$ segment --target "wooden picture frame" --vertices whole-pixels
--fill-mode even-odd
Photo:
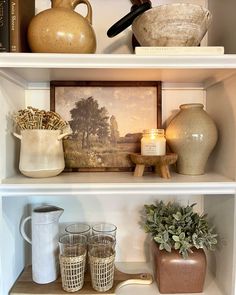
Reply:
[[[162,124],[161,120],[162,112],[161,81],[50,81],[50,109],[59,113],[63,118],[69,122],[72,129],[72,135],[63,140],[66,166],[65,171],[129,171],[133,170],[133,165],[128,154],[132,152],[140,152],[140,141],[143,129],[156,128],[161,128]]]

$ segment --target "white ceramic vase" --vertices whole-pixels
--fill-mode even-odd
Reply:
[[[26,218],[21,222],[20,231],[23,237],[28,243],[32,244],[32,275],[33,281],[39,284],[46,284],[52,282],[56,280],[58,276],[59,265],[58,260],[58,243],[59,223],[59,219],[64,210],[61,208],[53,206],[42,206],[34,209],[32,215]],[[32,240],[27,236],[25,232],[25,223],[31,219],[31,232]]]
[[[69,133],[61,134],[61,130],[49,130],[33,129],[31,130],[22,130],[20,135],[15,133],[13,134],[21,140],[20,158],[19,169],[24,176],[33,177],[48,177],[55,176],[62,172],[65,166],[64,155],[63,151],[62,138]]]
[[[203,105],[195,103],[196,104],[186,104],[180,105],[180,110],[170,123],[166,130],[166,136],[167,142],[172,151],[178,154],[177,167],[177,172],[181,174],[190,175],[200,175],[205,173],[205,166],[209,156],[213,149],[217,141],[217,129],[212,119],[203,109]]]

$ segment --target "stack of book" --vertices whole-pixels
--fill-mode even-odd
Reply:
[[[208,56],[223,55],[224,53],[224,47],[222,46],[193,46],[191,47],[135,47],[135,54],[141,56],[192,56],[203,55]]]
[[[0,52],[29,52],[30,50],[28,46],[27,39],[27,31],[30,21],[35,14],[35,0],[0,0]]]

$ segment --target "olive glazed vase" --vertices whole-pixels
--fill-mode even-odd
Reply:
[[[166,130],[166,136],[167,142],[172,151],[178,154],[177,167],[177,172],[181,174],[190,175],[199,175],[204,174],[206,162],[216,143],[218,138],[216,125],[211,118],[203,109],[203,104],[194,103],[192,104],[186,104],[180,105],[180,110],[170,123]]]
[[[94,53],[96,50],[96,39],[94,31],[92,27],[92,8],[88,0],[52,0],[52,8],[46,10],[39,13],[32,19],[28,28],[28,42],[32,52],[43,53]],[[87,14],[85,17],[74,11],[77,5],[81,4],[82,3],[87,4]]]
[[[164,250],[159,250],[159,245],[153,241],[152,243],[153,264],[154,270],[154,276],[157,282],[160,293],[168,294],[177,293],[198,293],[203,292],[204,283],[206,274],[206,265],[207,265],[205,252],[201,249],[194,249],[193,253],[190,253],[188,259],[183,259],[177,250],[172,250],[170,253]]]

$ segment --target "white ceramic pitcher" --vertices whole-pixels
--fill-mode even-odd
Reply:
[[[21,140],[20,158],[19,169],[24,176],[33,177],[48,177],[55,176],[62,172],[65,166],[64,155],[63,151],[62,138],[70,133],[61,134],[61,130],[49,130],[33,129],[31,130],[22,130],[20,135],[15,133],[12,134]]]
[[[58,207],[48,205],[35,208],[32,213],[32,217],[30,216],[24,219],[21,223],[20,230],[21,234],[26,241],[32,244],[32,273],[33,281],[39,284],[44,284],[49,283],[56,280],[58,275],[58,245],[59,223],[59,219],[64,210]],[[32,240],[27,236],[25,232],[25,226],[26,222],[32,218],[31,225],[31,232]]]

